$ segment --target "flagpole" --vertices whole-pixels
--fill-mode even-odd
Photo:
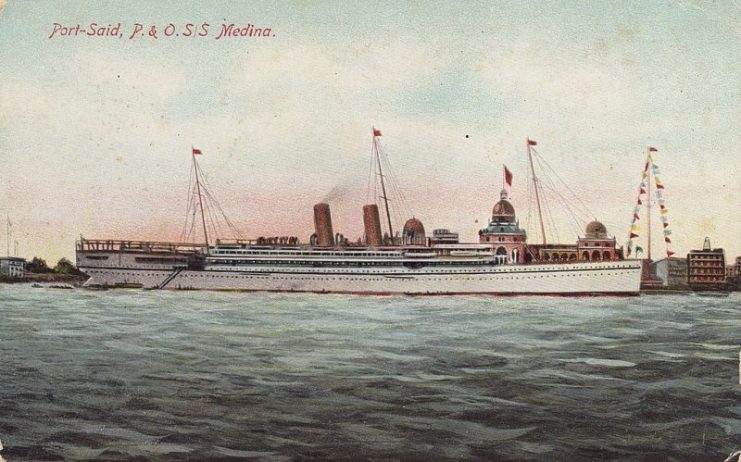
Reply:
[[[197,162],[195,156],[195,152],[192,147],[192,156],[194,167],[194,171],[196,180],[197,190],[201,212],[202,218],[202,222],[206,247],[206,254],[210,253],[209,252],[209,242],[204,211],[201,192]]]
[[[391,245],[395,244],[394,243],[394,239],[392,225],[390,217],[390,213],[388,204],[388,200],[385,188],[384,177],[383,175],[381,162],[376,136],[376,131],[375,127],[372,127],[373,135],[373,147],[375,151],[379,174],[381,183],[382,191],[387,218],[389,230]]]
[[[538,211],[543,244],[544,246],[546,243],[546,237],[545,233],[540,201],[539,196],[538,185],[538,181],[535,174],[532,157],[531,150],[531,140],[527,139],[527,149],[528,155],[535,192],[536,200]]]
[[[653,164],[651,154],[650,147],[648,147],[647,157],[647,161],[649,164],[649,168],[647,182],[647,216],[648,214],[647,223],[648,250],[647,254],[649,262],[651,262],[651,196],[651,187],[650,189]]]

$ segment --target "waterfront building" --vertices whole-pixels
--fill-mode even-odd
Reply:
[[[672,257],[668,257],[651,263],[650,274],[661,280],[662,287],[686,287],[688,283],[688,270],[686,258]]]
[[[688,283],[691,288],[696,289],[714,289],[725,288],[726,283],[725,276],[725,263],[724,250],[721,248],[712,249],[709,238],[706,236],[702,250],[691,250],[687,257]]]
[[[741,256],[737,256],[734,264],[726,266],[726,281],[729,287],[733,290],[741,290]]]
[[[726,266],[726,278],[736,278],[741,277],[741,256],[737,256],[734,263]]]
[[[0,276],[3,276],[15,278],[22,278],[24,275],[24,268],[26,262],[24,258],[16,257],[11,257],[0,257]]]

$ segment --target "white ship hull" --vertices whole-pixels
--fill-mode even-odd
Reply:
[[[373,268],[344,269],[295,267],[287,266],[267,268],[263,265],[233,267],[213,265],[203,270],[105,267],[79,267],[91,277],[85,284],[89,286],[161,288],[159,289],[186,289],[291,292],[373,294],[443,295],[452,294],[541,295],[637,295],[640,287],[641,262],[637,260],[527,265],[504,265],[471,267]]]

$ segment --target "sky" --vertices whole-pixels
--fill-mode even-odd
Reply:
[[[546,191],[548,240],[574,243],[589,219],[601,220],[620,245],[626,242],[648,146],[654,146],[668,212],[673,250],[680,257],[710,237],[713,247],[725,247],[727,260],[741,254],[741,156],[741,6],[736,2],[649,1],[643,2],[401,2],[397,1],[335,2],[130,2],[9,1],[0,17],[0,215],[9,217],[20,257],[73,258],[77,238],[179,240],[187,214],[192,146],[204,152],[199,161],[212,193],[243,237],[294,235],[306,241],[313,230],[313,204],[329,201],[335,230],[353,239],[362,235],[362,207],[368,200],[373,125],[384,133],[380,140],[404,199],[392,198],[396,230],[410,214],[421,220],[428,232],[437,227],[458,231],[463,241],[475,241],[501,191],[503,164],[515,175],[509,196],[532,242],[540,239],[528,182],[526,138],[537,140],[536,174],[551,177],[556,188]],[[271,29],[267,37],[219,37],[223,25]],[[120,36],[68,35],[71,28],[93,31],[91,24],[119,26]],[[208,25],[206,37],[184,36],[187,24]],[[653,230],[654,259],[666,252],[658,226]],[[6,253],[6,225],[0,228],[0,254]],[[641,212],[641,244],[646,248],[645,211]],[[176,35],[166,36],[167,24],[173,24]],[[142,34],[131,36],[137,23],[142,25]]]

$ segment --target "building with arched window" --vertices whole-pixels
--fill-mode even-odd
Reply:
[[[525,253],[526,231],[520,228],[518,223],[513,205],[509,202],[506,190],[502,190],[500,194],[500,200],[493,206],[491,218],[487,227],[479,231],[479,242],[484,243],[491,244],[495,250],[495,254],[499,263],[513,263],[520,264],[525,263]]]
[[[616,249],[616,239],[613,237],[609,237],[605,225],[598,221],[592,221],[587,225],[584,237],[580,237],[577,242],[577,252],[580,261],[607,261],[618,260],[619,256]]]

